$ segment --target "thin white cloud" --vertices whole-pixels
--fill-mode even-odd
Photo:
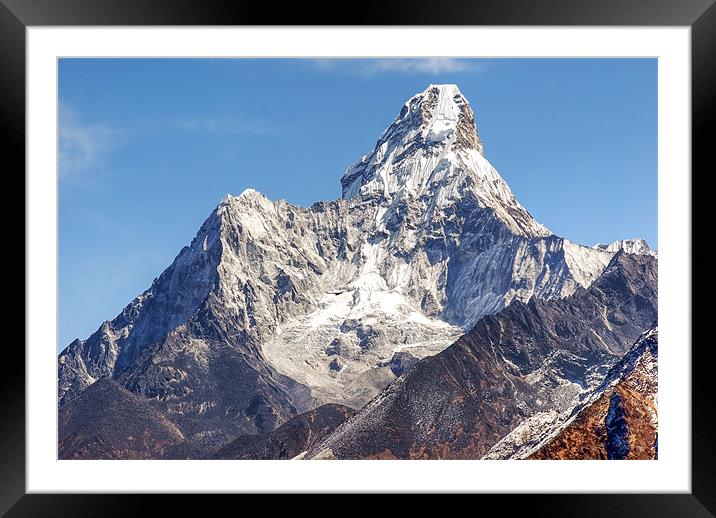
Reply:
[[[265,134],[270,132],[270,128],[264,124],[257,122],[253,122],[223,117],[201,117],[199,118],[189,118],[177,121],[174,126],[177,130],[191,132],[211,133],[216,135]]]
[[[310,61],[311,65],[318,70],[330,72],[342,71],[349,74],[368,78],[383,74],[423,74],[436,75],[440,74],[462,72],[476,69],[476,63],[466,59],[439,57],[429,58],[363,58],[350,59],[318,58]]]
[[[58,148],[59,158],[59,179],[77,178],[81,174],[99,171],[105,167],[108,156],[117,149],[138,136],[149,137],[172,132],[187,132],[205,134],[230,136],[243,135],[259,135],[271,132],[271,128],[261,122],[235,119],[224,116],[191,117],[144,121],[126,127],[106,122],[89,122],[83,118],[73,106],[61,101],[59,105],[59,144]]]
[[[66,178],[88,171],[101,168],[106,155],[112,150],[123,143],[125,139],[122,132],[107,123],[89,123],[81,119],[76,111],[65,103],[61,102],[59,106],[59,145],[58,149],[59,157],[59,175],[61,179]]]

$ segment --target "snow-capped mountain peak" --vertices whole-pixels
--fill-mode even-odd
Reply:
[[[252,188],[224,198],[202,226],[193,241],[147,291],[85,341],[74,341],[60,356],[59,382],[60,404],[67,403],[99,377],[113,377],[139,395],[161,398],[170,414],[200,419],[213,416],[237,416],[231,425],[254,434],[295,411],[308,409],[317,401],[362,405],[397,376],[408,363],[443,350],[485,315],[494,314],[514,301],[564,298],[597,279],[615,253],[574,244],[548,232],[517,201],[510,188],[484,156],[471,107],[455,85],[433,85],[408,100],[393,123],[381,135],[374,150],[348,169],[342,179],[343,198],[302,207],[281,200],[273,201]],[[241,397],[241,405],[212,389],[216,378]],[[256,418],[254,399],[265,401],[265,413]]]
[[[460,92],[456,85],[430,85],[426,90],[410,98],[404,105],[394,122],[384,131],[372,152],[350,167],[342,179],[343,198],[348,199],[360,194],[375,193],[390,195],[407,188],[415,192],[423,189],[439,162],[458,140],[461,147],[482,152],[482,145],[477,134],[473,112],[464,96]]]
[[[641,255],[647,254],[656,256],[656,252],[652,250],[644,239],[640,238],[635,238],[633,239],[617,240],[609,244],[599,243],[593,246],[595,248],[615,253],[621,250],[628,254]]]
[[[426,219],[469,199],[483,209],[489,209],[516,234],[531,237],[546,236],[552,234],[534,219],[517,201],[509,186],[483,155],[483,147],[478,134],[473,110],[456,85],[430,85],[427,89],[407,100],[396,120],[383,132],[373,151],[349,167],[341,180],[343,199],[376,200],[383,205],[393,207],[418,202]],[[391,211],[386,211],[385,217],[391,217]]]
[[[252,188],[248,188],[244,190],[239,194],[239,197],[261,196],[262,196],[261,193]]]
[[[479,139],[472,110],[467,100],[462,94],[457,86],[453,84],[441,84],[439,85],[429,85],[423,92],[416,95],[406,102],[396,122],[419,122],[420,135],[428,144],[439,143],[447,143],[451,140],[459,138],[464,139],[460,144],[467,148],[475,149],[482,153],[482,144]],[[383,134],[381,141],[390,134],[394,124]]]

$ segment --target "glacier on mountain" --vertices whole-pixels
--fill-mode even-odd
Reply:
[[[553,234],[520,205],[504,180],[484,156],[472,109],[456,85],[432,85],[407,101],[393,123],[383,133],[373,150],[348,168],[341,180],[342,198],[301,208],[282,200],[272,201],[253,189],[224,198],[202,226],[192,242],[143,294],[86,340],[75,340],[59,356],[59,398],[62,405],[100,377],[113,377],[133,391],[162,402],[168,413],[194,419],[215,415],[256,422],[255,398],[244,408],[203,390],[222,361],[221,345],[241,365],[246,379],[231,381],[232,390],[254,391],[262,386],[261,405],[275,397],[290,401],[279,411],[267,410],[277,421],[327,402],[361,407],[400,373],[403,365],[443,350],[485,315],[496,313],[514,300],[563,298],[593,283],[619,249],[640,254],[641,245],[581,246]],[[180,356],[181,366],[168,364]]]

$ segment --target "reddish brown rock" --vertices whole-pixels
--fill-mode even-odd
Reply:
[[[633,361],[633,366],[626,368],[616,383],[610,383],[598,398],[583,408],[571,422],[561,432],[531,455],[529,459],[562,459],[579,460],[602,459],[657,459],[657,405],[658,379],[657,360],[658,334],[654,330],[641,343],[637,343],[634,350],[625,359]]]

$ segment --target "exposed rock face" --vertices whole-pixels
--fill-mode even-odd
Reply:
[[[266,434],[241,436],[209,457],[213,459],[234,459],[249,460],[290,459],[299,456],[332,431],[355,412],[351,408],[334,404],[327,404],[292,418],[272,432]]]
[[[218,280],[217,266],[220,262],[221,252],[220,234],[221,222],[215,211],[202,226],[190,246],[183,249],[168,268],[155,280],[151,288],[137,297],[112,322],[104,322],[97,331],[84,341],[76,339],[59,356],[59,400],[60,406],[75,397],[85,388],[101,377],[111,377],[125,369],[140,355],[145,348],[162,339],[196,312]]]
[[[237,332],[241,327],[240,318],[222,303],[211,296],[197,313],[159,342],[147,348],[134,363],[132,368],[117,374],[116,378],[130,390],[143,397],[154,400],[180,427],[190,441],[196,444],[195,455],[201,456],[208,450],[214,450],[241,434],[267,432],[298,413],[297,408],[310,405],[311,398],[308,390],[289,378],[278,373],[267,364],[259,349],[245,333]]]
[[[99,378],[110,377],[140,396],[151,400],[180,427],[197,456],[215,450],[240,434],[266,433],[297,414],[328,402],[360,407],[400,374],[404,351],[417,360],[440,352],[484,316],[493,314],[514,301],[561,299],[592,284],[616,252],[578,245],[554,235],[531,217],[484,155],[470,106],[454,85],[433,85],[407,102],[397,119],[382,135],[373,151],[348,169],[342,180],[343,199],[302,208],[281,200],[273,202],[250,188],[238,196],[227,196],[211,214],[192,241],[150,287],[127,306],[113,321],[104,323],[88,340],[75,340],[59,355],[59,404],[64,406]]]
[[[591,396],[586,403],[580,405],[573,411],[573,415],[527,457],[531,459],[566,459],[577,460],[600,459],[636,459],[645,460],[657,458],[658,412],[658,336],[656,328],[646,333],[610,372],[605,381]]]
[[[657,296],[656,259],[651,256],[634,256],[619,252],[598,279],[589,289],[579,289],[569,298],[547,301],[532,299],[527,303],[515,302],[497,314],[482,318],[473,329],[438,355],[422,360],[323,441],[309,450],[306,458],[481,458],[491,447],[523,421],[541,412],[570,410],[603,380],[609,365],[614,364],[657,316]]]
[[[170,448],[184,441],[182,433],[166,416],[154,408],[149,402],[138,397],[109,379],[103,378],[96,382],[73,401],[59,409],[58,423],[59,459],[148,459],[161,457]]]

